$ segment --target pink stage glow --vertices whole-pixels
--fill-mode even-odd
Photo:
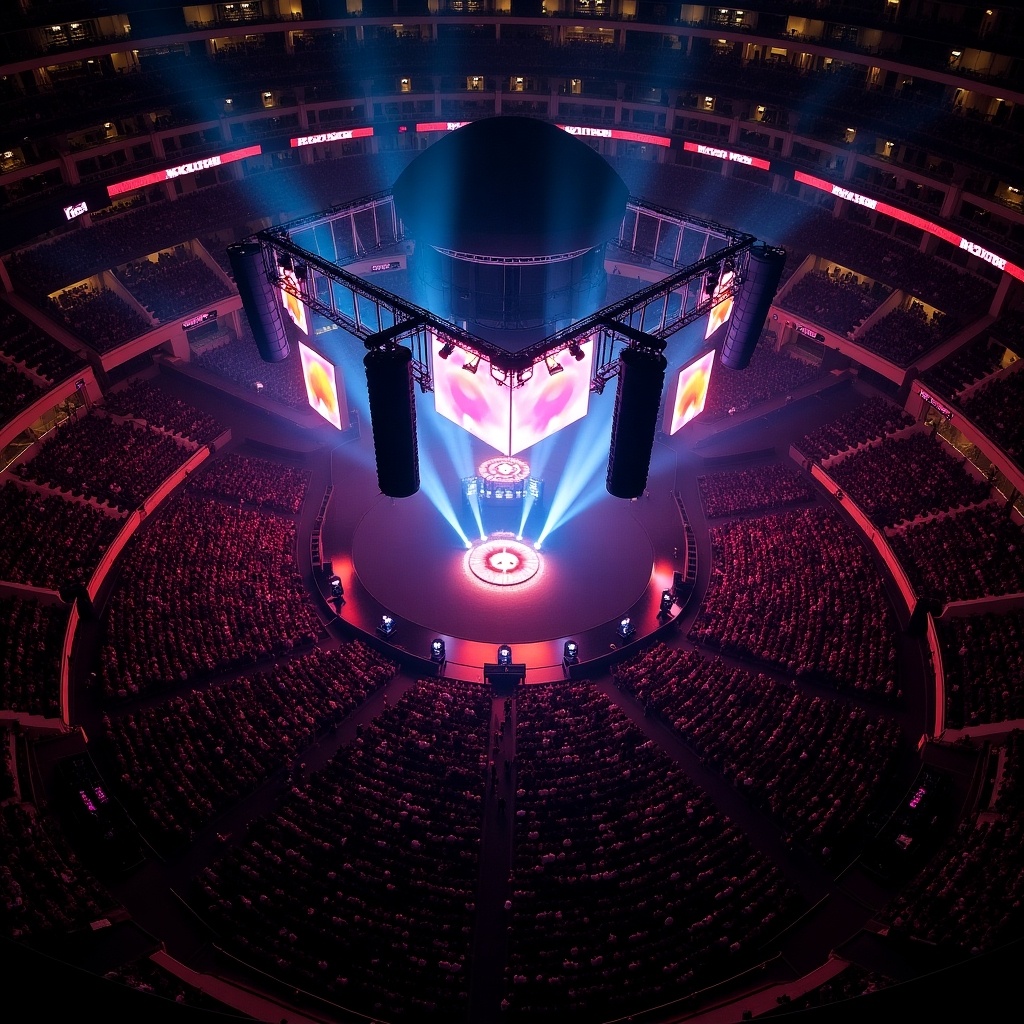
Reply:
[[[348,425],[346,414],[343,421],[343,404],[340,400],[334,365],[300,341],[299,349],[303,378],[310,407],[339,430],[346,429]]]
[[[676,382],[673,402],[667,410],[667,433],[672,435],[702,412],[705,405],[715,353],[713,349],[679,371]]]
[[[491,377],[491,363],[482,357],[474,374],[463,368],[471,358],[470,354],[456,347],[446,360],[439,357],[444,340],[432,332],[432,358],[435,411],[480,439],[503,454],[509,454],[511,426],[511,389],[498,383]]]
[[[566,349],[549,358],[562,369],[552,375],[543,360],[536,364],[532,378],[513,392],[510,454],[515,455],[585,416],[588,412],[594,343],[588,339],[579,346],[585,358],[577,361]]]
[[[486,583],[497,586],[512,586],[524,583],[536,576],[540,568],[540,556],[534,548],[515,539],[513,534],[496,533],[473,547],[466,555],[466,567],[474,576]]]

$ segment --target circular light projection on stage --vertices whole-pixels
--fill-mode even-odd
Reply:
[[[480,478],[498,486],[510,486],[527,480],[530,475],[530,465],[521,459],[505,456],[499,456],[484,461],[478,468],[477,473]]]
[[[482,581],[495,586],[511,586],[524,583],[536,576],[540,568],[540,555],[530,546],[515,539],[513,534],[495,533],[469,550],[466,556],[466,563],[470,572]]]

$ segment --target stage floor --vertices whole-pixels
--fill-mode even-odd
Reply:
[[[682,546],[682,531],[670,492],[631,502],[603,495],[549,534],[538,553],[541,563],[534,577],[515,585],[497,585],[480,580],[469,567],[466,544],[422,490],[410,498],[392,499],[380,495],[373,481],[359,487],[358,474],[344,474],[344,512],[328,512],[323,553],[343,582],[345,599],[339,614],[349,624],[419,658],[429,658],[432,638],[445,639],[447,662],[445,673],[456,678],[483,681],[483,663],[496,661],[497,645],[513,645],[513,661],[527,664],[527,683],[563,679],[563,645],[568,638],[578,641],[582,661],[604,657],[666,625],[666,619],[658,616],[662,591],[671,587],[674,567],[672,544]],[[484,508],[482,515],[485,532],[515,530],[508,516]],[[463,509],[458,518],[472,541],[481,533],[469,509]],[[395,633],[383,639],[376,630],[385,612],[395,618]],[[625,615],[631,618],[637,632],[627,640],[618,635],[617,624]],[[528,526],[540,530],[540,517],[534,515]],[[533,546],[529,528],[522,541]],[[665,536],[666,517],[671,542]]]

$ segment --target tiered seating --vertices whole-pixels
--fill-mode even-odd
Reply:
[[[1007,736],[1003,780],[993,815],[981,810],[972,820],[964,823],[929,863],[889,906],[883,918],[889,922],[891,936],[905,936],[942,946],[972,952],[992,949],[1020,936],[1024,901],[1024,844],[1020,841],[1024,820],[1024,741],[1019,730]]]
[[[312,652],[269,669],[161,702],[144,710],[104,719],[105,738],[126,795],[125,803],[138,823],[151,825],[161,843],[190,840],[199,829],[311,744],[318,734],[335,726],[374,690],[394,675],[397,667],[357,640],[337,650]]]
[[[955,729],[993,722],[1024,719],[1024,612],[1018,610],[999,615],[993,614],[951,619],[939,622],[946,695],[946,726]]]
[[[149,381],[135,378],[129,381],[125,388],[110,391],[105,395],[104,406],[109,412],[142,420],[165,431],[201,444],[207,444],[224,432],[225,426],[213,416],[198,409],[183,400],[170,395]]]
[[[877,525],[890,526],[925,515],[984,502],[991,494],[990,485],[973,477],[964,467],[962,458],[957,457],[948,445],[931,433],[915,433],[906,438],[884,437],[880,445],[857,451],[829,467],[829,475]]]
[[[134,510],[166,479],[187,461],[190,451],[169,436],[128,422],[118,422],[96,412],[74,420],[69,420],[48,435],[29,461],[16,465],[16,472],[21,478],[49,485],[77,496],[85,496],[126,511]]]
[[[194,365],[253,392],[257,382],[263,385],[262,396],[293,408],[309,407],[297,348],[293,350],[288,359],[277,363],[268,363],[261,358],[250,335],[227,344],[208,349],[194,357]]]
[[[209,464],[207,468],[190,481],[189,488],[193,494],[219,497],[227,500],[289,515],[298,514],[306,493],[311,475],[309,470],[299,469],[266,459],[231,452]]]
[[[33,403],[46,390],[28,376],[7,363],[0,362],[0,421],[6,421]]]
[[[58,589],[68,583],[91,578],[104,551],[121,527],[121,520],[87,505],[67,500],[57,495],[44,496],[9,481],[0,486],[0,532],[8,541],[0,547],[0,579],[50,589]]]
[[[230,291],[226,284],[211,272],[208,266],[185,247],[177,247],[173,250],[161,252],[156,261],[145,259],[129,263],[118,272],[118,276],[136,299],[160,322],[173,320],[193,310],[228,296]]]
[[[183,496],[174,500],[138,538],[124,561],[118,588],[113,594],[106,641],[103,648],[101,678],[105,695],[122,698],[179,683],[212,671],[254,663],[263,656],[282,653],[319,638],[323,629],[295,566],[295,523],[279,516],[234,508],[211,500]]]
[[[795,468],[779,463],[768,465],[698,476],[697,482],[706,517],[715,518],[803,503],[813,499],[813,491],[807,479]]]
[[[341,749],[327,768],[291,790],[278,811],[255,822],[242,842],[197,879],[198,912],[212,920],[232,953],[286,982],[379,1019],[446,1022],[466,1018],[473,912],[479,881],[479,844],[491,697],[479,684],[424,679],[373,722],[351,746]]]
[[[735,372],[719,366],[713,369],[702,419],[714,420],[744,412],[748,409],[791,393],[796,389],[824,375],[821,369],[786,353],[785,348],[780,352],[774,352],[773,332],[764,332],[746,371]]]
[[[757,658],[795,675],[822,678],[837,688],[888,699],[900,697],[894,681],[896,658],[894,625],[880,575],[853,531],[832,511],[817,506],[711,528],[714,570],[707,592],[689,633],[691,640],[734,654]]]
[[[95,289],[82,285],[61,294],[60,299],[49,301],[48,312],[78,337],[101,353],[107,352],[151,329],[152,325],[114,292],[104,288]]]
[[[934,388],[944,397],[954,400],[961,391],[993,373],[1000,367],[1005,351],[1003,346],[991,343],[987,334],[962,346],[925,373],[924,382]]]
[[[55,819],[38,813],[32,805],[12,802],[0,805],[0,901],[0,928],[8,938],[29,940],[51,933],[67,934],[83,928],[118,909],[112,897],[79,862]]]
[[[73,372],[84,367],[84,362],[72,351],[50,336],[21,313],[10,306],[0,305],[0,350],[11,358],[16,365],[24,367],[54,383],[65,379]]]
[[[1019,371],[999,378],[973,392],[960,403],[966,415],[975,423],[1008,455],[1019,465],[1024,464],[1024,418],[1019,414],[1024,398],[1024,376]]]
[[[856,408],[806,435],[797,444],[798,449],[807,457],[814,461],[819,461],[854,448],[861,444],[896,432],[915,423],[914,418],[888,400],[880,396],[873,396]]]
[[[607,1020],[645,1004],[664,1003],[742,969],[758,946],[789,922],[800,902],[779,871],[750,845],[742,833],[718,813],[706,794],[632,725],[621,710],[588,683],[569,687],[528,687],[517,698],[517,763],[516,824],[507,1001],[508,1016],[516,1020]]]
[[[942,602],[977,599],[989,595],[1024,592],[1024,545],[1020,526],[1014,523],[1003,508],[987,506],[983,508],[973,508],[900,529],[888,536],[890,546],[906,570],[918,595],[934,598]]]
[[[874,716],[834,698],[811,697],[761,674],[726,665],[720,657],[710,661],[698,653],[659,644],[614,669],[616,684],[630,692],[671,725],[706,762],[720,772],[748,798],[781,823],[791,840],[806,847],[816,856],[828,860],[848,851],[862,838],[869,814],[885,793],[900,746],[902,730],[894,719]]]
[[[862,283],[852,274],[842,271],[837,267],[835,271],[813,270],[804,275],[781,300],[781,305],[789,311],[843,336],[850,336],[855,330],[885,299],[888,289],[876,284],[874,288]]]
[[[41,605],[35,600],[0,596],[0,708],[29,714],[56,717],[60,712],[60,693],[61,653],[69,615],[69,607],[60,605]]]
[[[885,358],[899,366],[909,366],[914,360],[940,343],[949,331],[943,314],[938,312],[928,315],[920,303],[912,300],[908,305],[899,307],[887,313],[856,339],[858,345]]]

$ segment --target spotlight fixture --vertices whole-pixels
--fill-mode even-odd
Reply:
[[[619,636],[625,639],[633,635],[636,631],[636,627],[631,621],[630,617],[626,616],[620,619],[617,629]]]
[[[581,361],[585,358],[585,354],[582,349],[582,348],[578,342],[574,342],[568,346],[568,350],[571,356],[577,361]]]
[[[667,589],[662,592],[660,603],[660,614],[666,616],[670,613],[675,600],[673,592]]]
[[[502,644],[498,649],[497,654],[497,661],[498,665],[503,666],[511,665],[512,661],[512,651],[510,646],[506,644]]]
[[[394,620],[392,616],[388,614],[382,614],[380,623],[377,627],[377,631],[383,636],[387,637],[394,633],[396,628]]]
[[[338,575],[333,575],[329,581],[332,597],[339,598],[343,596],[343,587],[341,579]]]
[[[480,358],[481,358],[479,354],[474,354],[467,362],[463,363],[462,368],[470,373],[475,374],[479,368]]]
[[[566,664],[576,664],[579,662],[578,645],[576,641],[569,640],[564,643],[563,652],[563,662]]]
[[[446,360],[450,357],[454,350],[454,344],[450,341],[446,341],[439,351],[438,354],[441,359]]]
[[[440,638],[434,638],[431,643],[431,661],[441,664],[445,662],[446,658],[446,647],[444,639]]]
[[[557,360],[553,354],[549,354],[545,359],[545,364],[549,375],[553,376],[558,373],[563,372],[564,368]]]

